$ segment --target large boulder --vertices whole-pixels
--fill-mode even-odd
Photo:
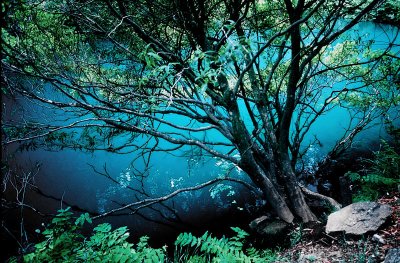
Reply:
[[[361,235],[366,233],[370,231],[376,231],[386,220],[390,216],[392,212],[390,205],[384,205],[374,202],[359,202],[347,206],[329,215],[328,220],[326,227],[326,231],[327,233],[344,231],[347,234]]]

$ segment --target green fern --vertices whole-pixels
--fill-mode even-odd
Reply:
[[[387,185],[389,186],[394,185],[400,182],[400,180],[398,179],[392,178],[388,178],[383,176],[379,174],[368,174],[362,178],[362,181],[368,184],[383,185]]]
[[[383,144],[381,151],[374,152],[374,158],[364,160],[365,164],[369,165],[368,170],[362,174],[354,172],[349,172],[345,174],[352,182],[359,186],[359,190],[354,196],[353,201],[370,201],[375,200],[388,191],[396,190],[396,189],[400,183],[400,156],[393,147],[389,146],[386,142],[382,142]]]
[[[141,237],[137,245],[128,242],[129,234],[127,227],[122,227],[112,230],[112,226],[107,223],[100,224],[95,227],[91,236],[86,238],[80,233],[81,229],[85,222],[91,223],[92,222],[88,214],[84,214],[74,221],[72,215],[68,208],[59,211],[59,214],[53,219],[51,223],[42,233],[45,240],[35,245],[35,251],[24,256],[24,262],[134,262],[157,263],[166,261],[166,253],[165,249],[155,249],[148,246],[148,237],[145,236]],[[9,262],[17,262],[12,260]]]
[[[175,262],[252,262],[271,262],[271,253],[264,253],[253,248],[249,248],[244,251],[243,248],[245,239],[249,234],[243,230],[237,227],[230,228],[237,234],[230,238],[223,237],[219,239],[211,236],[207,231],[201,237],[197,237],[189,233],[181,233],[177,238],[175,244],[176,247]],[[273,257],[274,261],[277,257]]]
[[[175,246],[188,247],[196,248],[203,252],[210,254],[211,253],[215,254],[218,253],[222,253],[228,250],[229,249],[228,240],[224,238],[219,239],[215,238],[208,234],[208,232],[206,232],[200,238],[196,237],[190,233],[184,233],[180,234],[175,242]]]
[[[136,262],[140,263],[179,262],[201,263],[216,262],[242,262],[247,263],[256,262],[274,262],[278,260],[278,255],[270,250],[258,250],[252,247],[244,249],[245,240],[250,234],[237,227],[230,228],[237,234],[229,238],[217,238],[206,232],[201,237],[197,237],[190,233],[181,233],[175,241],[175,256],[174,260],[167,258],[166,247],[155,249],[148,245],[149,236],[142,236],[136,245],[128,242],[129,234],[127,226],[114,229],[108,222],[95,226],[91,235],[86,237],[80,233],[83,226],[86,222],[91,224],[92,222],[88,214],[84,214],[75,220],[72,211],[68,208],[59,211],[45,230],[41,233],[44,240],[36,244],[34,252],[24,255],[24,262]],[[18,262],[15,257],[8,262]]]
[[[386,141],[382,141],[383,146],[381,150],[374,153],[374,158],[365,160],[367,163],[371,164],[370,172],[387,178],[392,178],[399,179],[400,173],[400,156],[393,147],[391,147]]]

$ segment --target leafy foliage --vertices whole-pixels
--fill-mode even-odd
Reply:
[[[24,262],[149,262],[164,262],[165,258],[165,249],[153,249],[148,246],[148,237],[145,236],[141,237],[137,245],[135,246],[127,241],[129,234],[127,227],[121,227],[113,230],[110,224],[106,223],[100,224],[95,227],[92,234],[89,238],[84,237],[80,232],[85,222],[92,222],[88,214],[83,214],[74,221],[72,219],[73,214],[68,208],[63,210],[59,210],[59,214],[53,219],[51,223],[42,233],[45,240],[35,245],[35,251],[24,256]]]
[[[374,200],[387,191],[395,190],[400,182],[400,155],[388,143],[384,142],[381,150],[374,153],[374,158],[365,160],[365,163],[370,166],[364,174],[362,174],[355,172],[349,172],[345,175],[350,178],[352,182],[359,184],[360,188],[354,197],[354,201],[365,201]]]
[[[176,247],[175,256],[175,261],[182,262],[274,262],[276,259],[276,254],[270,252],[270,250],[260,251],[252,247],[244,249],[244,240],[249,234],[241,229],[233,226],[231,229],[236,232],[236,236],[229,238],[224,237],[217,239],[219,238],[214,237],[207,232],[200,237],[196,237],[190,233],[183,233],[179,235],[175,243]]]
[[[148,167],[153,152],[180,152],[192,147],[233,164],[244,171],[261,190],[279,217],[290,223],[297,214],[304,222],[316,219],[305,202],[298,185],[294,168],[306,151],[307,135],[318,118],[339,105],[351,115],[351,124],[332,150],[330,155],[336,155],[349,146],[355,135],[372,121],[399,104],[398,88],[392,83],[397,83],[399,59],[394,37],[389,32],[383,44],[375,45],[353,27],[374,10],[380,0],[320,1],[188,1],[69,1],[59,0],[49,1],[29,0],[17,4],[10,0],[4,6],[7,23],[2,32],[2,64],[8,92],[38,103],[37,107],[56,111],[31,127],[11,121],[2,123],[2,127],[22,127],[21,132],[9,129],[5,144],[23,140],[34,140],[41,144],[27,145],[26,149],[37,149],[43,144],[92,151],[100,150],[115,153],[136,152],[135,160],[147,159],[144,164]],[[292,210],[284,195],[288,196],[288,202],[303,204]],[[23,76],[36,81],[24,83],[18,76]],[[29,116],[20,121],[24,123],[35,117]],[[70,134],[55,134],[56,130]]]
[[[379,21],[379,22],[391,24],[396,25],[398,26],[400,21],[400,2],[396,0],[387,0],[382,3],[378,8],[375,15],[375,20]]]
[[[300,242],[303,236],[303,227],[301,224],[300,226],[293,230],[290,234],[290,246],[294,246]]]
[[[44,241],[37,243],[33,252],[23,256],[24,262],[143,262],[147,263],[158,262],[259,262],[274,262],[277,258],[277,254],[271,250],[266,250],[260,251],[253,247],[244,249],[244,240],[249,234],[237,227],[232,227],[232,230],[236,232],[236,235],[230,238],[223,237],[219,239],[211,236],[207,231],[202,237],[197,237],[190,233],[183,233],[178,236],[175,242],[176,247],[174,260],[168,259],[166,246],[157,249],[149,247],[148,243],[149,237],[145,236],[141,237],[136,245],[128,242],[129,233],[127,227],[122,227],[112,230],[112,226],[107,223],[103,223],[96,226],[90,236],[86,237],[81,233],[82,228],[85,223],[92,223],[90,216],[86,212],[73,221],[73,213],[68,208],[59,210],[57,215],[53,219],[46,229],[41,233],[44,237]],[[12,258],[9,262],[17,262],[17,258]]]

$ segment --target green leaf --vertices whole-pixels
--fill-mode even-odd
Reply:
[[[105,223],[101,224],[94,228],[94,231],[103,233],[107,233],[107,232],[111,231],[111,225],[108,223]]]
[[[191,247],[195,247],[193,246],[197,245],[198,241],[197,238],[193,237],[192,241],[190,245]]]

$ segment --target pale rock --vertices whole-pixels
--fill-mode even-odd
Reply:
[[[382,244],[385,244],[385,240],[379,235],[378,234],[374,234],[372,238],[372,240]]]
[[[390,205],[384,205],[374,202],[361,202],[357,203],[354,203],[343,208],[329,215],[328,220],[326,227],[326,233],[337,232],[344,232],[347,234],[361,235],[366,233],[370,231],[376,231],[386,220],[390,216],[392,212]]]

